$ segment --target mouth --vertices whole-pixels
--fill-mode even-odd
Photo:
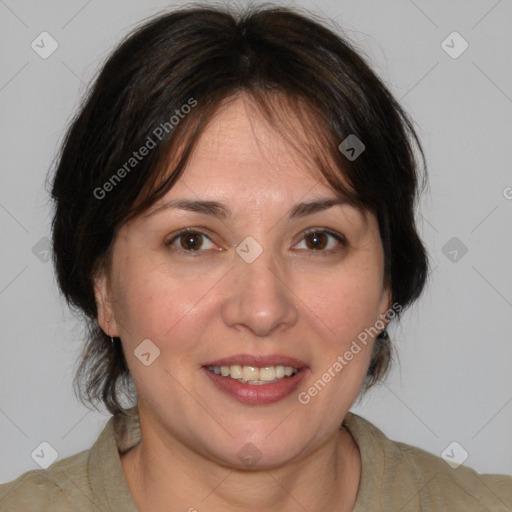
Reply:
[[[296,359],[283,356],[262,357],[246,355],[241,355],[229,358],[210,362],[201,367],[205,374],[215,386],[219,390],[240,402],[252,405],[260,405],[278,402],[291,394],[297,387],[309,370],[305,363]]]
[[[206,369],[214,374],[233,379],[239,382],[251,385],[263,385],[278,382],[283,379],[297,374],[299,369],[294,367],[281,365],[260,367],[244,365],[224,365],[220,366],[207,366]]]

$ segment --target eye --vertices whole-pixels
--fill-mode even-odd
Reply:
[[[345,238],[342,234],[330,230],[320,229],[312,229],[305,233],[299,243],[305,243],[305,249],[311,251],[328,252],[326,253],[334,252],[340,248],[339,246],[346,246],[347,242]]]
[[[177,233],[164,243],[165,245],[175,251],[186,253],[193,255],[200,255],[195,253],[204,252],[208,250],[214,250],[214,245],[210,238],[204,233],[198,230],[191,228],[187,228]],[[323,229],[311,229],[302,236],[300,243],[296,245],[305,244],[305,247],[298,247],[302,250],[305,249],[310,252],[316,252],[331,253],[337,251],[342,246],[346,246],[347,242],[345,238],[342,234],[329,230]],[[218,248],[217,251],[223,250]]]
[[[165,242],[165,245],[177,251],[192,253],[195,252],[201,252],[204,250],[211,250],[214,244],[206,234],[200,231],[189,228],[181,231],[176,234],[170,239]],[[207,239],[209,242],[204,243]]]

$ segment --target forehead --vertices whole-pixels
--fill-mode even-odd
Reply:
[[[315,186],[315,192],[332,192],[325,179],[305,150],[308,139],[300,120],[287,112],[277,113],[281,117],[286,115],[286,124],[271,124],[248,95],[240,95],[221,106],[202,133],[182,177],[184,183],[204,191],[209,191],[215,182],[215,191],[220,191],[224,185],[232,189],[254,190],[264,187],[269,195],[284,189],[294,195],[302,195]]]

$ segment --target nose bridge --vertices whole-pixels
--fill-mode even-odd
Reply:
[[[224,321],[231,326],[242,325],[251,330],[258,336],[266,336],[278,327],[285,325],[291,325],[296,322],[297,312],[295,297],[286,282],[285,270],[278,258],[270,248],[263,248],[253,239],[246,239],[237,247],[234,274],[230,283],[230,289],[223,306]]]

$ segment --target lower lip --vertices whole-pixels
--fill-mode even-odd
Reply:
[[[267,384],[255,385],[245,384],[229,377],[225,377],[214,373],[203,367],[203,371],[216,387],[241,403],[253,405],[260,405],[276,403],[288,397],[298,386],[307,373],[307,368],[300,369],[297,374],[290,377],[286,377],[277,382]]]

